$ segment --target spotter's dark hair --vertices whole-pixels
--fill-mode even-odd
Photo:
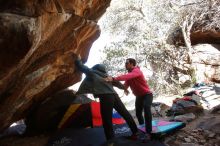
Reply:
[[[136,60],[132,58],[129,58],[125,60],[129,62],[129,63],[134,65],[135,67],[136,65]]]

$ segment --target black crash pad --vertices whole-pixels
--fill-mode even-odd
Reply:
[[[62,131],[57,132],[54,136],[50,138],[46,146],[106,146],[111,145],[106,140],[104,133],[104,129],[101,127],[97,127],[95,128],[75,129],[65,129]],[[114,126],[116,138],[110,142],[113,143],[113,146],[165,146],[165,144],[164,144],[159,141],[155,141],[155,140],[147,142],[148,143],[142,143],[140,140],[134,141],[126,139],[124,136],[127,136],[131,134],[130,130],[126,124],[122,125],[116,125]]]

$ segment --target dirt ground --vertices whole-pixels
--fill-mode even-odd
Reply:
[[[45,146],[49,138],[52,134],[50,135],[43,135],[30,137],[14,136],[10,137],[6,137],[0,140],[0,146]]]
[[[48,140],[54,134],[45,134],[43,135],[33,136],[29,137],[23,136],[16,136],[6,137],[2,139],[0,139],[0,146],[44,146],[46,145]],[[203,118],[203,116],[202,116],[197,119],[193,121],[192,122],[187,124],[185,128],[184,128],[178,132],[173,134],[172,136],[176,134],[180,134],[184,132],[185,131],[189,131],[195,128],[198,123],[200,123]],[[132,116],[134,116],[134,111],[131,112]],[[136,119],[135,121],[137,121]]]
[[[45,134],[34,136],[28,136],[30,137],[24,136],[13,136],[2,138],[0,140],[0,146],[44,146],[46,145],[49,138],[55,134],[56,133],[51,133],[53,134]],[[164,142],[165,143],[169,146],[179,146],[183,143],[185,143],[185,141],[183,141],[180,139],[178,138],[182,137],[182,140],[187,133],[189,135],[194,132],[192,132],[200,122],[207,118],[206,116],[207,112],[203,113],[205,114],[198,115],[196,119],[186,124],[186,127],[176,132],[171,135],[165,137]],[[220,143],[220,135],[215,133],[214,137],[210,137],[212,143],[213,141],[213,139],[217,139],[219,143]],[[137,123],[137,120],[135,116],[135,112],[134,111],[130,111],[131,114],[134,118]],[[165,101],[169,102],[173,100],[173,98],[170,98],[169,101],[167,97]],[[209,144],[206,146],[216,146],[220,146],[220,144],[219,145],[218,144],[216,145]],[[196,141],[201,141],[201,137],[200,139],[199,137]],[[215,116],[219,118],[219,113]],[[195,137],[194,135],[190,137],[192,137],[195,139],[196,135]],[[211,141],[207,139],[206,142],[207,142]],[[200,137],[204,136],[202,135],[200,135]],[[194,142],[194,141],[191,141],[191,143]],[[218,126],[217,129],[219,128]]]

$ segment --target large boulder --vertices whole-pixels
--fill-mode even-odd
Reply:
[[[44,101],[56,92],[66,88],[78,82],[81,78],[81,74],[76,71],[74,64],[75,57],[80,54],[84,62],[87,60],[91,46],[95,40],[100,36],[100,29],[97,22],[106,10],[110,3],[110,0],[102,0],[98,1],[94,0],[87,1],[75,0],[43,0],[39,1],[35,0],[23,0],[19,1],[9,0],[0,2],[0,79],[0,132],[6,128],[12,123],[27,116],[30,112],[30,108]]]

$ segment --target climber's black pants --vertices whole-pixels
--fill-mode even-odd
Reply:
[[[100,101],[100,107],[102,118],[104,131],[106,136],[107,140],[114,138],[114,134],[112,120],[112,116],[113,108],[124,118],[130,128],[133,133],[135,133],[137,132],[137,128],[136,124],[134,120],[124,105],[120,99],[117,94],[103,94],[101,95],[96,95],[99,97]]]

